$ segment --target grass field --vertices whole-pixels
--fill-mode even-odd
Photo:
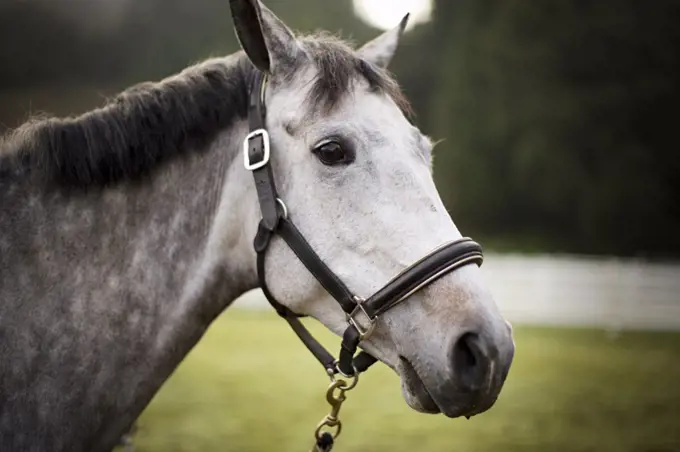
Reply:
[[[398,377],[381,364],[363,376],[358,387],[350,393],[340,415],[345,425],[334,451],[458,451],[531,452],[535,451],[660,452],[680,451],[680,334],[659,333],[625,333],[613,340],[604,332],[574,329],[547,329],[516,327],[516,359],[500,399],[492,410],[469,421],[415,413],[406,406],[400,394]],[[234,310],[227,311],[214,325],[141,416],[134,439],[138,451],[257,451],[309,451],[313,428],[328,410],[323,394],[328,382],[321,368],[282,321],[270,313]],[[335,350],[340,342],[312,321],[310,328]]]

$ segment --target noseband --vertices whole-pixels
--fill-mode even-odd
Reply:
[[[257,270],[260,286],[267,299],[281,317],[286,320],[304,344],[323,366],[332,379],[338,373],[346,377],[356,377],[378,360],[363,350],[355,356],[360,342],[368,338],[374,330],[378,317],[413,294],[451,271],[472,263],[481,266],[483,260],[482,247],[468,237],[443,244],[401,272],[374,294],[365,299],[354,294],[326,264],[322,261],[289,218],[287,207],[278,196],[270,163],[271,145],[265,125],[266,113],[264,102],[266,76],[257,70],[249,96],[248,116],[250,132],[244,140],[244,164],[246,169],[252,171],[262,215],[254,242],[254,247],[257,254]],[[277,301],[268,289],[265,277],[265,256],[273,235],[279,235],[318,281],[339,304],[346,314],[348,325],[343,335],[340,353],[337,360],[312,336],[299,319],[300,315],[295,313]],[[368,320],[368,325],[361,325],[356,318],[361,311]]]

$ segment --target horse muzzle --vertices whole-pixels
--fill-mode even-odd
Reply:
[[[441,413],[452,418],[463,416],[470,417],[488,410],[494,405],[500,393],[508,374],[514,357],[515,347],[510,328],[507,324],[507,330],[495,335],[487,331],[467,331],[454,337],[447,349],[445,368],[438,372],[431,370],[440,367],[434,363],[423,362],[423,358],[401,356],[396,369],[402,380],[402,389],[407,403],[415,410],[427,413]]]

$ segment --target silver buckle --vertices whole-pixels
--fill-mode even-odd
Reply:
[[[264,129],[260,128],[249,133],[245,138],[243,143],[244,163],[246,170],[252,171],[260,168],[266,165],[270,159],[270,140],[268,132]],[[262,160],[251,164],[249,157],[249,141],[257,136],[261,136],[263,141],[264,153]]]
[[[365,301],[362,297],[354,296],[354,299],[357,305],[350,314],[346,314],[348,323],[352,326],[358,331],[359,335],[360,341],[362,341],[369,337],[373,332],[375,328],[377,317],[371,318],[365,310],[361,303]],[[354,317],[358,313],[359,309],[369,320],[369,324],[368,328],[364,329],[360,325]]]

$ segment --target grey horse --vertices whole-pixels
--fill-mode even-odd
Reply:
[[[32,119],[2,139],[0,157],[0,445],[1,451],[109,452],[218,315],[243,293],[258,287],[253,241],[260,215],[252,174],[243,165],[241,146],[247,131],[248,86],[257,70],[268,73],[266,93],[267,128],[276,151],[272,164],[277,185],[298,228],[326,263],[357,294],[371,294],[395,274],[440,244],[461,237],[440,199],[431,175],[432,143],[407,118],[408,105],[386,68],[395,51],[406,21],[357,49],[329,35],[297,36],[258,0],[232,0],[233,22],[243,50],[226,57],[207,60],[159,82],[132,86],[102,107],[76,117]],[[360,346],[400,375],[404,400],[415,410],[454,417],[474,415],[489,409],[496,402],[515,352],[510,325],[503,319],[477,266],[469,265],[443,277],[379,318],[374,334]],[[337,335],[348,325],[343,311],[283,242],[275,237],[266,258],[268,288],[289,310],[314,317]]]

